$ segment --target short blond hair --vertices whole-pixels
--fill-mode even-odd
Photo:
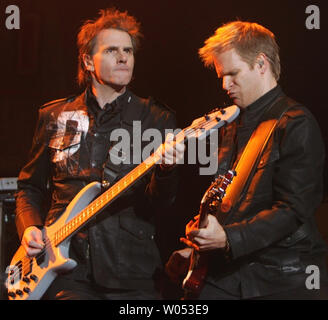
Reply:
[[[214,35],[207,39],[204,46],[198,50],[200,57],[206,66],[212,66],[214,63],[214,56],[218,54],[231,49],[235,49],[242,59],[249,64],[252,69],[259,54],[264,53],[270,64],[272,74],[277,81],[279,79],[281,70],[279,52],[279,48],[276,42],[274,34],[269,30],[262,26],[256,23],[237,21],[233,21],[222,26],[216,30]]]

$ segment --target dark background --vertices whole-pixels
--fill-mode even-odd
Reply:
[[[1,147],[0,168],[0,177],[17,177],[20,169],[26,161],[36,121],[38,107],[48,101],[81,92],[76,83],[77,58],[76,37],[79,27],[84,20],[96,17],[100,9],[114,6],[135,16],[142,24],[143,39],[141,48],[136,55],[135,76],[130,88],[138,95],[144,97],[151,95],[176,110],[179,127],[184,128],[194,119],[213,108],[228,102],[214,71],[204,68],[198,56],[198,50],[206,39],[223,23],[238,19],[258,22],[271,30],[276,35],[281,51],[282,73],[280,83],[286,93],[296,100],[306,105],[316,117],[321,127],[323,136],[327,146],[328,138],[328,128],[326,124],[327,64],[327,1],[268,1],[218,1],[127,0],[115,1],[95,0],[91,1],[61,0],[11,0],[0,2],[0,36],[1,41],[0,64],[1,75],[0,98],[0,143]],[[182,180],[176,206],[166,217],[159,234],[164,257],[177,245],[178,236],[182,234],[184,224],[189,217],[196,214],[201,197],[211,177],[195,177],[198,173],[196,166],[185,166],[182,170]],[[7,30],[5,26],[5,8],[12,4],[19,6],[21,15],[21,30]],[[308,15],[304,12],[311,3],[320,7],[320,30],[307,30],[304,24]],[[328,224],[320,223],[321,228]]]

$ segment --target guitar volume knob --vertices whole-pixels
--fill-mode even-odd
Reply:
[[[26,283],[28,283],[26,284],[30,283],[30,279],[29,278],[25,276],[25,278],[24,276],[22,280]]]
[[[31,292],[30,288],[26,287],[24,287],[23,291],[28,294]]]
[[[16,294],[20,296],[24,295],[23,294],[23,291],[19,289],[17,291],[16,289]]]

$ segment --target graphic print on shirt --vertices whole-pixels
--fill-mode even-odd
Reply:
[[[82,135],[85,137],[89,128],[89,118],[85,110],[79,110],[75,111],[65,111],[61,112],[56,120],[55,132],[51,136],[49,146],[52,150],[51,155],[52,162],[56,165],[58,171],[66,170],[71,173],[75,172],[78,166],[74,165],[74,163],[78,163],[78,153],[80,146]]]

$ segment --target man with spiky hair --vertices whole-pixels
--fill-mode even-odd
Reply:
[[[249,140],[257,140],[262,131],[256,131],[260,124],[276,119],[278,123],[269,139],[259,160],[235,201],[228,197],[215,215],[209,215],[204,228],[198,228],[198,217],[188,223],[184,242],[208,258],[208,271],[204,282],[199,279],[204,285],[197,298],[202,299],[328,299],[325,258],[326,248],[315,223],[314,214],[322,199],[323,189],[324,146],[320,130],[315,119],[308,109],[286,96],[279,85],[280,67],[279,50],[273,32],[256,23],[235,21],[218,28],[199,51],[200,55],[206,66],[214,66],[224,89],[236,105],[241,108],[241,117],[221,131],[218,153],[219,165],[218,174],[223,175],[230,169],[235,169]],[[189,259],[191,248],[186,248],[173,254],[167,266],[168,273],[178,281],[175,271],[181,269],[182,261]],[[192,291],[192,286],[185,286],[192,279],[189,273],[184,282],[185,287]],[[314,265],[317,271],[315,275],[310,270]],[[189,297],[196,296],[196,292],[189,292]],[[180,266],[175,265],[174,261],[180,261]],[[251,138],[255,130],[256,136]]]
[[[86,89],[81,95],[53,101],[42,106],[39,111],[39,119],[33,142],[29,161],[20,173],[18,182],[16,220],[18,233],[28,256],[33,257],[39,254],[45,245],[41,230],[43,225],[50,225],[56,221],[76,194],[91,181],[107,181],[104,185],[113,184],[130,172],[138,164],[132,162],[132,153],[142,154],[142,150],[135,150],[132,141],[134,122],[141,124],[141,133],[150,128],[158,128],[163,141],[165,129],[175,129],[175,116],[171,109],[151,98],[143,99],[136,96],[127,87],[132,78],[134,65],[134,56],[140,41],[139,23],[126,12],[121,12],[115,9],[101,10],[98,19],[85,22],[78,35],[79,62],[78,69],[78,83]],[[79,263],[69,274],[57,276],[44,297],[50,299],[155,299],[159,297],[154,281],[156,270],[161,267],[161,260],[155,240],[154,213],[159,206],[163,208],[173,203],[177,188],[177,173],[174,165],[178,158],[183,156],[183,146],[172,143],[173,135],[168,135],[166,152],[162,156],[161,164],[156,165],[154,170],[147,174],[81,230],[71,239],[70,256]],[[131,135],[127,148],[116,152],[115,146],[116,142],[109,140],[114,129],[124,129]],[[43,204],[50,189],[51,199],[50,209],[46,214],[43,210]],[[125,161],[126,155],[123,151],[131,151],[130,162]]]

